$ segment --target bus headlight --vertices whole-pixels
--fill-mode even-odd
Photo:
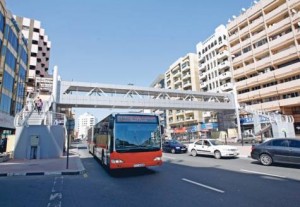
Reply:
[[[119,159],[113,159],[112,158],[111,163],[115,164],[119,164],[124,163],[124,161]]]
[[[162,161],[162,158],[160,157],[156,157],[155,156],[154,161]]]

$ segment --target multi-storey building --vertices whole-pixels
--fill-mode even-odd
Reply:
[[[28,66],[29,68],[27,76],[27,90],[26,88],[27,93],[36,91],[37,88],[41,88],[39,87],[40,82],[38,77],[48,77],[49,62],[51,43],[48,39],[48,37],[45,33],[45,30],[41,26],[41,22],[36,20],[23,17],[14,16],[14,17],[21,28],[24,36],[28,42],[28,51],[30,51],[29,56]]]
[[[21,32],[20,29],[12,15],[6,8],[5,2],[4,0],[0,0],[0,133],[1,137],[0,138],[4,138],[7,134],[12,134],[14,130],[14,115],[23,109],[25,98],[25,90],[27,67],[28,57],[27,46],[27,42]]]
[[[197,55],[193,53],[190,53],[185,56],[181,58],[174,62],[165,73],[165,88],[170,89],[199,91],[199,76],[197,62]],[[199,111],[187,110],[189,111],[179,110],[167,110],[166,115],[167,127],[171,130],[173,137],[179,137],[185,139],[190,138],[190,136],[196,136],[199,131],[199,125],[202,120],[202,113]]]
[[[88,129],[93,126],[94,126],[96,122],[96,117],[91,114],[86,112],[86,113],[83,114],[79,116],[78,121],[78,136],[81,138],[85,138],[87,134]]]
[[[232,81],[232,75],[230,67],[231,65],[231,59],[229,51],[228,34],[227,30],[224,25],[220,25],[215,29],[215,33],[208,38],[203,42],[199,42],[196,47],[198,56],[199,75],[200,85],[200,91],[205,92],[218,92],[222,93],[227,92],[232,92],[233,88]],[[223,131],[225,128],[234,127],[225,125],[224,127],[218,125],[218,118],[223,115],[219,114],[219,115],[215,112],[203,112],[204,123],[201,124],[201,131],[208,135],[212,130],[216,130],[220,127]]]
[[[243,13],[227,24],[229,35],[230,49],[232,56],[233,75],[238,95],[238,102],[242,105],[244,104],[249,105],[256,110],[277,111],[280,113],[293,116],[295,120],[295,130],[298,135],[300,131],[300,63],[299,59],[300,55],[300,0],[262,0],[257,2]]]

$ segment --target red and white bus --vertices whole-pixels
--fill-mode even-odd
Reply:
[[[111,169],[129,168],[153,166],[157,166],[162,164],[162,138],[161,133],[162,129],[159,123],[159,118],[157,115],[143,114],[119,113],[113,113],[99,122],[93,127],[89,129],[88,136],[88,147],[90,152],[101,161],[101,163]]]

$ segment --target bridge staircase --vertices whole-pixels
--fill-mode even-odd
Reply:
[[[245,106],[240,108],[240,111],[252,115],[254,128],[254,134],[255,136],[259,136],[263,134],[269,130],[272,130],[272,133],[274,138],[285,137],[295,137],[294,122],[293,116],[289,115],[284,115],[274,112],[269,112],[262,110],[257,110],[253,109],[249,106]]]
[[[16,128],[15,147],[14,153],[14,158],[23,159],[32,159],[55,158],[62,156],[65,144],[66,134],[66,130],[65,126],[66,120],[65,114],[60,113],[56,113],[52,111],[53,100],[52,95],[42,95],[38,93],[33,93],[28,95],[25,106],[15,117],[14,123]],[[34,106],[34,101],[38,97],[42,99],[43,103],[42,111],[38,113]]]

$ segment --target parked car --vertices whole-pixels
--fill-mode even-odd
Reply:
[[[187,147],[183,144],[180,142],[176,140],[167,140],[169,141],[165,141],[162,146],[163,147],[163,151],[166,152],[170,152],[174,154],[177,153],[186,153],[187,151]]]
[[[300,139],[292,138],[278,138],[274,139],[270,139],[261,144],[255,145],[252,146],[251,155],[252,158],[258,160],[262,164],[267,166],[272,164],[273,163],[289,163],[300,164]]]
[[[223,157],[235,157],[239,155],[239,151],[238,151],[237,147],[229,145],[224,145],[220,142],[214,139],[200,139],[189,145],[188,150],[189,154],[193,155],[191,156],[204,155],[212,155],[217,159],[219,159]]]
[[[251,136],[247,137],[239,138],[237,140],[238,143],[242,143],[242,141],[245,143],[250,143],[254,144],[260,142],[260,140],[258,138]]]

